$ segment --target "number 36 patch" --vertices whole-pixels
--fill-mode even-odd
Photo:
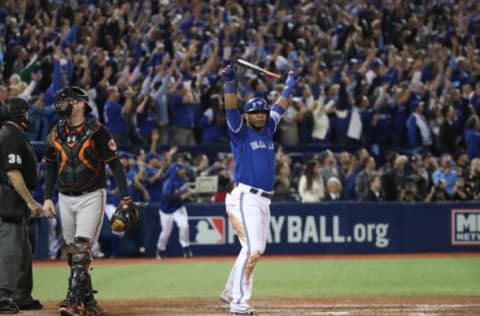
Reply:
[[[8,154],[8,163],[11,164],[22,164],[22,160],[20,155],[11,153],[12,154]]]

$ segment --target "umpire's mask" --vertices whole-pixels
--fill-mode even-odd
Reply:
[[[25,131],[29,129],[32,125],[28,117],[29,105],[24,99],[16,97],[12,97],[5,100],[5,104],[7,112],[7,119],[14,122],[22,127]]]

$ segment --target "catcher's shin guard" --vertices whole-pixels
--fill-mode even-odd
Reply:
[[[88,316],[96,316],[103,315],[105,314],[103,310],[98,304],[93,295],[97,292],[92,288],[92,283],[90,274],[87,274],[86,282],[84,288],[85,292],[84,301],[83,300],[85,315]]]
[[[87,238],[75,237],[74,243],[71,247],[71,251],[68,255],[68,260],[71,270],[69,281],[68,291],[66,299],[60,303],[60,310],[63,315],[69,315],[82,314],[84,309],[86,296],[91,293],[93,296],[93,290],[89,290],[89,278],[88,269],[91,261],[90,252],[90,242]]]

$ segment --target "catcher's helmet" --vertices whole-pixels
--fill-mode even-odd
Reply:
[[[66,86],[58,91],[55,96],[55,101],[54,106],[55,110],[60,114],[65,114],[63,115],[69,116],[71,112],[72,105],[70,100],[80,100],[85,102],[86,106],[85,111],[89,112],[92,110],[89,104],[89,99],[88,95],[86,91],[77,86]]]
[[[264,112],[269,112],[268,102],[264,99],[259,97],[254,97],[247,101],[245,105],[245,112],[248,113],[263,111]]]

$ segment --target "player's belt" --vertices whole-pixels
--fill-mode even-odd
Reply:
[[[99,188],[95,188],[91,189],[82,191],[76,191],[64,192],[60,192],[61,194],[69,196],[79,196],[90,193],[97,190]]]
[[[250,188],[249,192],[255,194],[259,194],[263,197],[264,197],[271,199],[272,198],[272,194],[268,193],[264,191],[259,190],[254,188]]]
[[[256,188],[242,183],[236,183],[236,186],[245,191],[247,191],[253,194],[256,194],[266,198],[272,199],[273,194]]]

